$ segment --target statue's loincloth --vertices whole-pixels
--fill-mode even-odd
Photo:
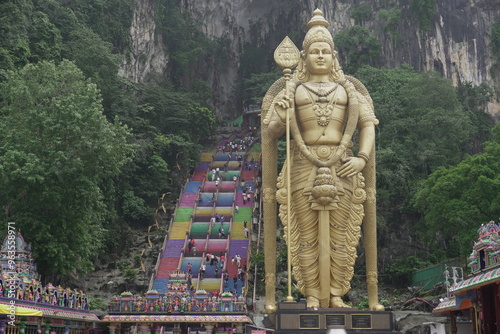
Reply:
[[[312,196],[314,187],[318,184],[317,180],[319,168],[303,156],[296,146],[292,144],[291,149],[292,154],[290,175],[291,191],[291,252],[293,272],[299,290],[306,296],[313,296],[321,300],[319,284],[320,278],[319,269],[320,253],[319,228],[321,211],[327,211],[327,221],[329,226],[330,272],[330,296],[341,296],[348,292],[354,271],[353,267],[356,257],[356,248],[360,235],[360,227],[363,216],[363,210],[362,203],[365,197],[361,174],[348,178],[337,177],[336,169],[341,166],[340,160],[328,168],[331,176],[331,184],[335,189],[335,199],[328,205],[321,204]],[[317,145],[309,147],[310,152],[321,159],[327,159],[335,153],[336,146]],[[280,204],[280,217],[288,229],[287,223],[286,196],[278,196],[278,200]],[[282,195],[286,191],[287,183],[283,178],[287,167],[285,163],[281,176],[282,181],[280,189]],[[351,151],[347,151],[342,158],[349,156]]]

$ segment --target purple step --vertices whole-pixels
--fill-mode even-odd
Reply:
[[[195,170],[196,171],[207,171],[209,167],[211,162],[207,161],[205,162],[199,162]]]
[[[228,255],[229,257],[233,257],[237,254],[239,254],[242,258],[247,256],[248,249],[249,245],[249,241],[247,240],[230,240],[229,252]]]
[[[186,200],[194,200],[198,197],[198,193],[183,193],[182,198],[181,196],[181,201]]]
[[[167,241],[166,247],[163,253],[163,257],[179,257],[181,252],[181,250],[184,245],[184,239],[171,239]]]
[[[195,203],[197,198],[199,197],[198,193],[184,193],[181,198],[180,202],[179,203],[180,206],[194,206]]]

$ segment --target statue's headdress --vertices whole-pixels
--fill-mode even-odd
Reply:
[[[307,24],[308,30],[304,39],[303,44],[303,49],[306,53],[311,44],[315,42],[324,42],[328,43],[331,47],[332,51],[334,50],[334,44],[332,36],[328,29],[330,23],[323,17],[323,13],[320,9],[316,9],[313,14],[313,16]]]

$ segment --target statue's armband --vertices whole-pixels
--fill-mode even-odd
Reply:
[[[364,100],[360,105],[360,110],[357,127],[360,129],[367,127],[371,127],[378,124],[378,121],[375,116],[372,107],[368,105]]]
[[[375,125],[375,121],[374,123],[375,118],[373,115],[369,115],[367,116],[363,116],[359,117],[358,126],[359,130],[360,129],[367,127],[370,127]]]

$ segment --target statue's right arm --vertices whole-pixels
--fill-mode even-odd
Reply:
[[[271,113],[272,111],[271,118],[268,128],[268,132],[271,138],[276,139],[282,136],[284,133],[286,129],[286,123],[283,121],[281,119],[275,111],[273,107],[270,111]]]
[[[268,127],[268,132],[270,136],[275,139],[279,138],[285,133],[286,127],[286,119],[287,109],[291,109],[290,112],[294,112],[293,109],[294,105],[293,101],[293,97],[285,96],[283,91],[277,95],[272,104],[269,111],[270,115],[270,119]]]

